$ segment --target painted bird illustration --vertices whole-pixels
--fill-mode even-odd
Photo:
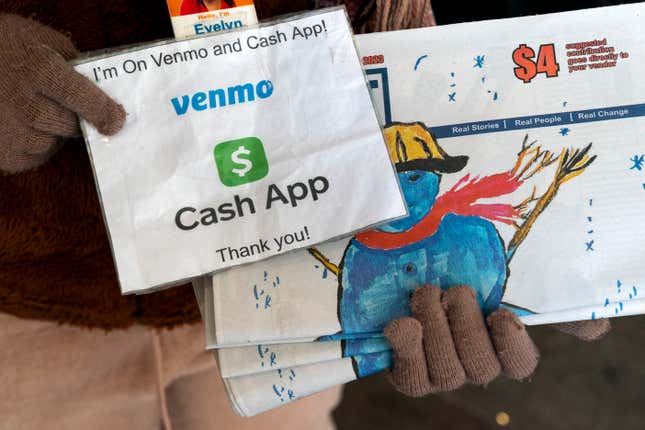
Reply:
[[[514,166],[508,171],[483,177],[472,177],[466,174],[449,190],[439,195],[442,175],[458,173],[468,164],[468,156],[449,156],[440,146],[424,124],[417,123],[392,123],[384,132],[390,155],[395,164],[410,216],[372,230],[358,234],[350,240],[339,265],[335,265],[315,248],[308,249],[310,253],[329,270],[337,275],[339,282],[338,313],[342,331],[333,337],[337,339],[362,338],[379,335],[387,324],[394,319],[410,315],[409,295],[419,287],[432,283],[444,289],[458,285],[472,286],[485,315],[500,307],[509,273],[509,262],[539,216],[553,200],[562,184],[582,173],[597,158],[589,154],[592,143],[581,149],[564,149],[558,154],[543,149],[525,137]],[[536,196],[535,186],[531,195],[516,205],[504,203],[481,203],[481,199],[490,199],[511,194],[534,175],[555,163],[556,167],[552,182],[542,195]],[[506,245],[493,222],[514,226],[516,232]],[[369,373],[367,368],[360,373]]]

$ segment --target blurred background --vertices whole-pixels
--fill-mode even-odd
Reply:
[[[431,0],[437,24],[442,25],[463,22],[512,17],[568,11],[596,7],[607,6],[641,2],[637,0],[620,1],[612,0],[491,0],[485,1],[463,0]]]
[[[393,390],[382,374],[346,385],[342,402],[333,413],[339,430],[388,429],[404,430],[413,429],[469,430],[510,429],[532,430],[536,429],[563,430],[620,430],[645,428],[645,343],[641,341],[645,325],[645,316],[614,318],[611,332],[599,341],[586,343],[547,327],[533,327],[528,329],[543,357],[531,381],[520,382],[500,378],[486,387],[469,386],[451,393],[433,395],[419,399],[409,399]]]
[[[392,390],[384,375],[378,375],[346,385],[343,400],[333,413],[339,430],[396,429],[486,430],[503,428],[528,430],[539,429],[564,430],[645,429],[645,343],[640,340],[645,328],[645,316],[614,319],[612,331],[604,339],[591,343],[586,343],[546,327],[534,327],[529,330],[542,355],[542,359],[532,380],[520,383],[502,378],[485,387],[466,387],[451,393],[435,395],[420,399],[409,399]],[[460,0],[433,0],[432,4],[438,25],[563,11],[636,2],[631,1],[528,0],[465,1]]]

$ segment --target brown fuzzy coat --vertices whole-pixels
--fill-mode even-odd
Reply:
[[[70,139],[48,163],[35,170],[15,175],[0,174],[0,310],[20,317],[54,320],[64,323],[109,329],[124,328],[136,323],[162,327],[199,321],[199,315],[190,284],[143,296],[121,296],[110,249],[85,146],[81,139]],[[0,11],[31,17],[69,35],[81,51],[86,51],[173,37],[165,0],[112,0],[87,2],[82,0],[0,0]],[[256,0],[260,18],[305,9],[305,0]]]

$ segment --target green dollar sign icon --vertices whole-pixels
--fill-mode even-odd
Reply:
[[[268,163],[262,142],[256,137],[247,137],[239,139],[223,142],[216,145],[214,151],[214,156],[219,178],[224,185],[231,187],[253,182],[262,179],[267,175],[269,170]]]

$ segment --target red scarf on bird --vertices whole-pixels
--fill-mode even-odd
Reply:
[[[475,177],[471,179],[469,174],[460,179],[452,188],[437,198],[427,215],[408,230],[401,232],[387,232],[372,230],[357,234],[354,239],[368,248],[386,250],[398,249],[419,241],[433,235],[437,230],[444,217],[448,214],[453,214],[465,216],[477,216],[492,221],[496,221],[511,225],[519,218],[520,214],[518,209],[510,204],[502,203],[475,203],[481,199],[497,197],[513,193],[524,183],[510,172],[506,172],[483,177]]]

